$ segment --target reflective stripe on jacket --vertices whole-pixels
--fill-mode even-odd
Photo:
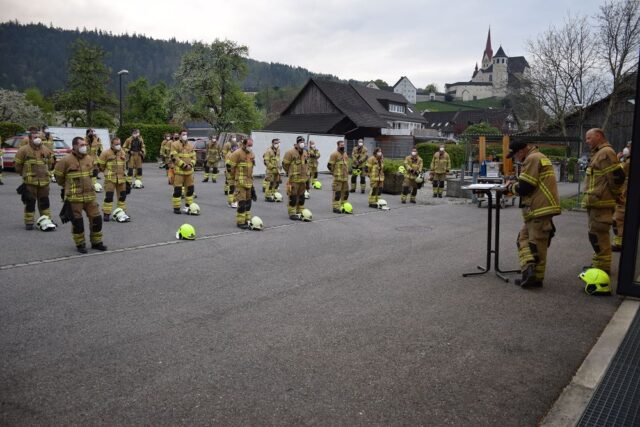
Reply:
[[[52,163],[53,153],[50,149],[42,145],[36,147],[30,143],[19,148],[15,156],[15,169],[17,173],[21,175],[25,184],[43,187],[49,185],[50,178],[49,173],[49,167]]]
[[[292,148],[285,153],[282,163],[283,169],[288,176],[290,181],[294,183],[306,182],[308,179],[308,153],[305,151],[299,152],[297,148]]]
[[[174,173],[178,175],[189,175],[193,174],[196,161],[196,153],[193,145],[188,142],[176,141],[172,143],[170,153],[172,161],[174,165]],[[184,169],[188,165],[192,165],[191,169]]]
[[[340,182],[348,180],[349,170],[349,159],[346,153],[341,153],[338,151],[334,151],[331,155],[328,162],[328,168],[332,173],[334,180]]]
[[[431,172],[438,174],[443,174],[451,169],[451,165],[450,156],[445,151],[441,156],[439,150],[433,157],[431,162],[430,167]]]
[[[615,207],[616,203],[616,199],[620,196],[624,181],[622,165],[617,158],[615,152],[609,143],[605,142],[592,150],[590,163],[587,168],[584,185],[585,191],[585,196],[582,202],[583,207],[588,208],[594,208]]]
[[[255,155],[251,152],[247,152],[243,149],[238,149],[230,154],[227,161],[227,165],[229,166],[230,170],[231,179],[237,187],[245,188],[247,189],[253,187],[253,167],[255,164]]]
[[[104,172],[105,180],[116,184],[125,182],[126,156],[122,150],[116,152],[112,148],[103,152],[98,159],[97,162],[99,169]]]
[[[561,210],[556,178],[551,161],[533,145],[526,154],[520,174],[518,179],[534,187],[533,192],[520,196],[521,200],[522,214],[525,221],[540,217],[559,215]],[[514,190],[518,193],[519,184],[515,186]]]
[[[86,155],[79,157],[73,151],[56,163],[55,169],[54,173],[58,184],[64,188],[65,192],[65,200],[72,202],[84,202],[96,200],[96,195],[92,181],[93,167],[94,162],[92,156]]]
[[[368,172],[371,182],[377,182],[384,181],[384,163],[382,157],[378,158],[375,156],[371,156],[367,162]]]

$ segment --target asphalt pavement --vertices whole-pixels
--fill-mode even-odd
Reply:
[[[227,207],[221,183],[195,183],[202,216],[173,215],[170,189],[159,169],[145,164],[145,189],[132,191],[128,201],[132,223],[105,223],[104,240],[110,251],[76,254],[68,223],[51,233],[24,230],[16,176],[7,173],[0,194],[3,239],[0,255],[0,424],[204,425],[536,425],[569,382],[620,303],[619,297],[599,298],[585,296],[577,275],[590,258],[585,213],[568,211],[555,219],[558,233],[549,250],[547,277],[543,289],[523,290],[492,275],[462,278],[485,260],[487,211],[468,204],[400,205],[399,196],[384,195],[392,210],[382,211],[367,208],[366,194],[351,194],[356,215],[332,214],[329,177],[323,176],[323,190],[313,190],[308,204],[315,217],[311,223],[289,221],[284,204],[256,202],[252,212],[265,220],[265,231],[240,231],[235,226],[235,211]],[[502,209],[501,265],[506,269],[516,268],[515,237],[522,223],[518,208]],[[176,228],[185,221],[195,225],[199,238],[192,242],[175,241]],[[52,207],[56,215],[62,205],[52,185]]]

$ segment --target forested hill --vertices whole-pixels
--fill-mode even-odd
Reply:
[[[70,53],[70,46],[76,39],[81,38],[93,44],[98,45],[107,52],[106,65],[112,69],[113,75],[111,83],[112,89],[116,89],[118,80],[117,71],[126,68],[130,73],[127,80],[132,81],[140,77],[145,77],[152,83],[164,82],[170,84],[183,54],[190,49],[191,44],[174,40],[157,40],[140,35],[116,35],[98,30],[65,30],[41,24],[29,24],[23,25],[16,22],[0,23],[0,57],[2,61],[0,68],[0,88],[22,90],[31,87],[38,87],[43,94],[48,95],[57,90],[63,89],[67,79],[67,63]],[[263,88],[276,86],[281,87],[302,85],[309,77],[319,76],[303,68],[276,63],[261,62],[248,59],[249,74],[242,84],[243,89],[247,91],[256,91]]]

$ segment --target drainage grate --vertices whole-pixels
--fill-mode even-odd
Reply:
[[[597,387],[577,426],[640,426],[640,311],[638,311],[628,331],[601,382]]]

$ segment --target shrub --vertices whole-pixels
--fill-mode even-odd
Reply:
[[[429,169],[433,156],[439,148],[441,144],[439,143],[420,143],[416,145],[418,152],[423,161],[425,169]],[[445,148],[451,159],[452,168],[458,169],[463,165],[465,160],[464,145],[452,144],[447,144]]]
[[[398,172],[398,168],[403,165],[404,161],[400,160],[384,159],[384,163],[383,168],[385,174],[391,174],[396,173]]]
[[[25,132],[26,129],[21,125],[16,123],[6,122],[0,122],[0,137],[4,140],[15,135],[20,133]]]
[[[550,158],[560,158],[564,159],[566,156],[567,152],[567,148],[562,146],[551,147],[547,146],[548,147],[539,147],[540,152],[544,154],[546,156]]]
[[[124,124],[117,132],[117,136],[124,142],[125,139],[131,136],[133,129],[139,129],[141,137],[144,139],[146,151],[145,161],[155,161],[159,154],[160,145],[166,133],[171,133],[180,132],[181,127],[176,125],[160,124],[153,124],[131,123],[129,124]]]

